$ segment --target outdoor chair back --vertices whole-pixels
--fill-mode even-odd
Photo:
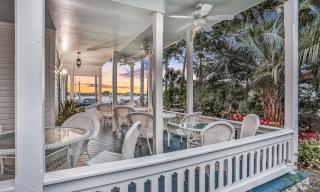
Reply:
[[[234,127],[229,123],[225,121],[217,121],[209,124],[201,130],[201,137],[200,135],[201,140],[201,142],[200,140],[201,145],[205,145],[214,144],[227,141],[234,139],[235,131]]]
[[[151,144],[150,143],[149,139],[153,139],[153,115],[149,113],[141,112],[133,112],[128,115],[130,120],[133,122],[140,122],[141,124],[140,137],[145,138],[147,142],[150,154],[152,154]]]
[[[104,123],[106,122],[110,124],[110,120],[112,116],[112,106],[110,104],[104,103],[100,103],[102,104],[98,104],[96,107],[97,113],[98,111],[99,120]]]
[[[133,108],[137,106],[137,103],[134,101],[129,101],[126,105],[126,106],[131,107]]]
[[[196,112],[194,113],[188,114],[183,117],[180,123],[181,124],[189,122],[198,122],[199,120],[199,118],[202,114],[202,112]]]
[[[141,123],[139,122],[135,122],[129,129],[126,134],[124,140],[122,148],[122,159],[129,159],[134,158],[135,151],[135,147],[139,136],[140,135]]]
[[[260,125],[260,120],[258,116],[254,114],[250,114],[246,116],[245,116],[242,123],[240,135],[240,138],[250,137],[251,136],[255,136],[258,129]]]
[[[153,139],[153,115],[149,113],[141,112],[135,112],[128,114],[128,117],[133,123],[138,122],[142,123],[141,124],[140,136],[151,139],[152,137]]]
[[[130,122],[128,120],[128,114],[134,112],[134,109],[132,107],[124,106],[118,106],[113,108],[113,117],[116,123],[118,128],[123,125],[128,125],[129,127]]]
[[[81,128],[86,129],[90,131],[90,134],[88,138],[87,139],[89,140],[95,138],[99,134],[100,128],[100,124],[98,119],[95,113],[91,112],[82,112],[73,115],[66,120],[62,125],[62,127],[68,127]]]

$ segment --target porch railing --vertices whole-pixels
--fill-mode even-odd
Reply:
[[[116,191],[124,192],[133,191],[138,192],[149,191],[156,192],[160,191],[169,192],[173,191],[182,192],[186,189],[190,192],[198,191],[202,192],[207,191],[245,191],[253,188],[291,171],[285,162],[291,158],[291,144],[293,137],[293,133],[291,130],[283,129],[281,130],[243,139],[239,139],[228,142],[205,146],[174,152],[104,164],[52,172],[46,174],[44,182],[44,191],[50,192],[59,191],[105,192]]]

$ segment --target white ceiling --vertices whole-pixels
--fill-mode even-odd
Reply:
[[[152,41],[152,14],[155,9],[151,6],[147,6],[148,0],[47,0],[48,2],[48,8],[57,32],[57,47],[61,54],[63,63],[67,65],[74,65],[78,51],[82,51],[81,58],[84,65],[102,65],[110,59],[112,54],[112,50],[119,50],[123,53],[138,58],[143,55],[143,43],[147,40]],[[201,1],[193,0],[165,0],[165,7],[164,32],[164,47],[184,38],[187,29],[179,30],[192,21],[180,19],[172,19],[167,16],[175,14],[182,15],[191,15],[194,10],[195,4]],[[211,3],[214,7],[210,14],[236,14],[264,1],[265,0],[208,0],[200,2]],[[153,6],[158,4],[154,3]]]

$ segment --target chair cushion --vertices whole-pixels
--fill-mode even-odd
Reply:
[[[103,151],[93,158],[87,162],[87,165],[91,165],[103,163],[117,161],[122,160],[122,156],[121,154],[110,152],[105,150]]]

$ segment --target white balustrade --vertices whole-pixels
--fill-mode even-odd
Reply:
[[[288,155],[288,147],[293,135],[293,131],[286,129],[282,130],[247,138],[234,140],[229,142],[210,145],[174,152],[151,156],[115,162],[52,172],[46,174],[44,192],[58,191],[62,192],[67,191],[100,192],[128,192],[132,191],[141,192],[147,191],[156,192],[161,191],[170,192],[172,191],[183,192],[186,186],[190,192],[197,191],[203,192],[208,191],[245,191],[264,183],[289,172],[290,168],[285,165]]]

